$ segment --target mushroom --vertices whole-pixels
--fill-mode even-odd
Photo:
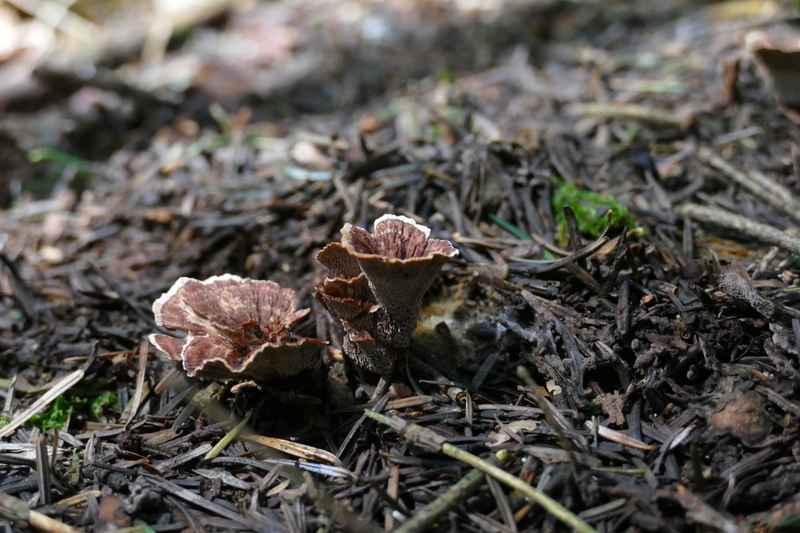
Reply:
[[[400,352],[396,349],[390,348],[379,342],[367,331],[355,328],[351,323],[344,321],[342,323],[346,333],[342,345],[343,350],[358,367],[382,375],[390,374],[393,370],[395,361],[398,357]]]
[[[323,283],[316,286],[314,296],[325,308],[332,315],[340,320],[346,332],[343,344],[343,349],[357,366],[381,374],[390,373],[395,360],[387,351],[385,346],[378,344],[369,332],[377,329],[377,323],[385,318],[385,310],[376,301],[366,277],[361,271],[356,260],[338,243],[332,243],[327,246],[317,255],[317,259],[328,268],[335,277],[327,276]]]
[[[390,319],[390,323],[383,323],[378,334],[380,340],[393,347],[407,347],[416,328],[423,297],[443,265],[452,258],[458,255],[458,251],[446,240],[430,239],[430,229],[405,216],[385,215],[375,221],[375,231],[371,234],[363,229],[347,224],[343,228],[342,246],[355,259],[366,276],[375,298],[385,309]]]
[[[360,322],[370,315],[379,310],[380,306],[375,302],[365,275],[363,273],[356,277],[351,279],[332,278],[328,276],[321,285],[317,286],[314,295],[331,314],[342,320]]]
[[[341,321],[345,329],[344,351],[360,367],[383,374],[390,373],[398,354],[409,345],[418,320],[423,297],[444,263],[459,253],[448,240],[430,239],[430,229],[407,217],[391,215],[385,215],[376,220],[374,234],[347,223],[342,230],[342,242],[329,244],[316,257],[333,274],[316,287],[314,296],[330,313]]]
[[[309,313],[309,309],[296,310],[297,302],[295,292],[290,289],[282,289],[275,282],[246,279],[226,273],[203,281],[185,277],[180,278],[171,289],[153,303],[156,324],[170,330],[186,331],[187,336],[182,339],[162,334],[150,334],[150,342],[174,360],[182,362],[188,376],[216,379],[249,379],[260,381],[289,377],[319,364],[319,352],[326,343],[315,339],[296,337],[289,332],[290,327]]]

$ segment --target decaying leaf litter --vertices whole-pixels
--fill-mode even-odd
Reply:
[[[342,111],[269,121],[233,100],[193,118],[188,97],[168,103],[184,114],[160,124],[152,139],[134,128],[102,160],[49,168],[62,181],[44,198],[22,193],[2,214],[2,397],[9,424],[0,430],[0,508],[11,527],[102,529],[304,531],[421,531],[436,527],[459,531],[693,531],[791,531],[798,518],[798,315],[796,304],[798,151],[792,109],[777,107],[746,47],[747,25],[726,10],[737,2],[698,8],[665,6],[643,19],[638,4],[604,30],[592,25],[587,5],[540,9],[558,31],[536,47],[499,50],[491,68],[437,80],[433,75]],[[293,328],[295,334],[328,342],[320,372],[230,391],[233,384],[188,379],[146,342],[158,329],[150,306],[181,277],[201,279],[227,274],[275,282],[296,292],[300,307],[313,310]],[[416,219],[459,249],[428,292],[413,341],[384,394],[374,395],[378,377],[349,368],[342,359],[343,330],[311,295],[327,273],[313,257],[349,223],[367,229],[386,212]],[[601,195],[563,208],[552,203],[566,184]],[[146,89],[98,82],[109,114],[110,96],[132,99]],[[488,469],[488,463],[535,491],[531,497]],[[766,32],[791,15],[781,11],[770,20],[747,20]],[[6,120],[3,133],[23,147],[19,132]],[[576,27],[592,34],[580,42],[569,35]],[[354,75],[346,67],[322,80]],[[95,122],[97,139],[113,135]]]

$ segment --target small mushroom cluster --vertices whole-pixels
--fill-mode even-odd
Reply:
[[[343,227],[341,243],[331,243],[318,253],[317,259],[332,274],[316,287],[314,296],[333,316],[341,321],[345,331],[343,350],[360,368],[383,375],[391,372],[395,362],[404,349],[408,347],[417,324],[423,297],[444,263],[459,254],[449,241],[430,238],[430,229],[407,217],[391,215],[384,215],[375,221],[374,233],[347,224]]]
[[[298,310],[295,292],[270,281],[257,281],[227,274],[202,281],[182,277],[152,305],[156,323],[168,330],[185,332],[183,339],[159,333],[150,335],[150,342],[174,360],[181,362],[189,377],[263,381],[290,377],[320,364],[319,352],[326,342],[290,334],[290,327],[309,313],[309,309]],[[344,351],[360,368],[382,374],[390,373],[398,356],[409,344],[417,322],[423,296],[444,263],[459,254],[449,241],[428,238],[431,230],[406,217],[386,215],[376,220],[374,233],[346,224],[343,229],[341,243],[328,244],[316,257],[332,273],[315,290],[314,296],[345,328]]]

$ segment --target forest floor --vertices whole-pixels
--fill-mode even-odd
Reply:
[[[211,0],[153,14],[133,0],[107,12],[81,1],[59,19],[26,15],[12,2],[0,5],[0,26],[10,38],[0,46],[0,402],[0,523],[11,530],[240,531],[279,532],[357,531],[588,532],[796,532],[800,518],[800,298],[800,116],[766,71],[797,87],[791,47],[768,44],[798,40],[797,9],[769,2],[468,2],[315,0],[261,4]],[[227,274],[275,282],[296,292],[300,307],[312,309],[293,331],[328,342],[319,367],[294,378],[233,390],[235,383],[190,379],[147,340],[159,330],[151,307],[181,276],[202,279]],[[327,273],[314,256],[349,223],[369,230],[386,213],[411,217],[459,249],[428,291],[413,341],[382,392],[377,377],[356,370],[343,355],[341,327],[311,295]],[[523,483],[475,470],[472,455]],[[426,447],[414,430],[432,430]]]

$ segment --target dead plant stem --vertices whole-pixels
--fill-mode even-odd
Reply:
[[[364,410],[366,416],[390,427],[402,435],[410,446],[419,448],[427,452],[440,452],[452,458],[463,462],[491,476],[510,487],[519,491],[541,506],[548,512],[567,525],[580,533],[596,533],[596,530],[562,505],[519,478],[501,469],[474,455],[446,442],[444,437],[431,430],[394,416],[386,416],[370,410]]]
[[[76,533],[76,529],[62,522],[53,519],[36,511],[30,510],[27,505],[23,501],[4,492],[0,491],[0,516],[6,518],[19,525],[51,533]]]
[[[444,515],[475,492],[485,480],[485,473],[475,468],[451,487],[447,491],[414,515],[400,527],[396,529],[393,533],[418,533],[426,530],[433,526]]]
[[[730,178],[737,184],[765,202],[772,208],[781,212],[796,222],[800,222],[800,205],[794,199],[793,193],[775,180],[770,178],[759,172],[755,171],[744,172],[737,169],[721,157],[715,154],[709,148],[699,148],[697,152],[698,157]]]
[[[769,225],[753,221],[747,218],[718,208],[702,206],[694,204],[687,204],[678,209],[679,214],[686,214],[696,221],[711,224],[738,232],[744,235],[765,243],[781,247],[793,253],[800,254],[800,238]]]
[[[562,448],[567,454],[575,475],[580,471],[580,465],[569,441],[566,437],[563,430],[565,426],[556,418],[563,416],[559,414],[557,415],[551,404],[544,398],[539,387],[535,382],[528,371],[520,365],[517,369],[518,377],[523,380],[524,384],[535,398],[539,408],[543,410],[548,423],[556,433],[557,437]]]

